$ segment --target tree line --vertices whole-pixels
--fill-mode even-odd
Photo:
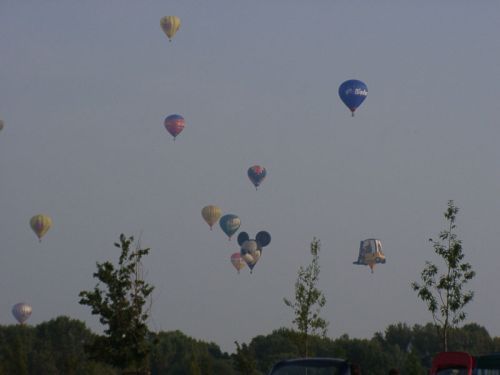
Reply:
[[[267,374],[273,364],[279,360],[301,356],[300,332],[286,328],[280,328],[266,335],[255,336],[249,343],[235,343],[235,353],[222,352],[217,344],[194,339],[179,331],[148,333],[147,342],[150,350],[147,359],[149,371],[153,375],[256,375]],[[97,336],[81,321],[62,316],[35,326],[19,325],[0,326],[0,374],[11,375],[114,375],[123,374],[121,369],[91,358],[85,348]],[[335,339],[316,335],[309,338],[308,349],[310,356],[319,356],[343,358],[359,364],[363,374],[386,375],[390,368],[397,367],[405,374],[426,374],[433,356],[441,350],[441,339],[434,323],[410,326],[405,323],[396,323],[387,327],[384,332],[378,332],[368,339],[352,338],[345,334]],[[475,323],[469,323],[460,328],[452,328],[449,333],[448,346],[451,351],[466,351],[474,355],[500,351],[500,337],[491,337],[485,328]]]

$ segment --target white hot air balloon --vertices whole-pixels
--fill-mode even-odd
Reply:
[[[32,306],[26,303],[22,302],[14,305],[12,309],[12,313],[15,318],[20,324],[24,324],[31,315],[32,313]]]

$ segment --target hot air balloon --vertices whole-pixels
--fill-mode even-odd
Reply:
[[[352,263],[358,265],[366,265],[370,267],[372,274],[376,264],[385,264],[386,260],[385,256],[382,252],[382,248],[381,241],[377,239],[366,239],[360,242],[360,247],[359,251],[358,260]]]
[[[254,185],[256,189],[257,191],[257,189],[262,182],[266,176],[267,172],[265,168],[256,164],[248,169],[247,174],[249,178]]]
[[[162,29],[167,36],[169,40],[170,41],[179,29],[180,27],[181,22],[179,17],[175,16],[166,16],[161,18],[160,23]]]
[[[261,254],[261,251],[256,241],[254,240],[247,240],[241,244],[240,254],[247,265],[250,269],[250,272],[252,272],[254,267],[259,259]]]
[[[260,231],[257,235],[255,240],[251,240],[246,232],[241,232],[238,236],[238,244],[241,246],[240,253],[243,259],[250,269],[251,274],[253,271],[253,269],[260,258],[262,254],[262,249],[270,243],[271,237],[269,233],[264,231]]]
[[[237,232],[240,226],[241,222],[239,217],[235,215],[231,214],[228,214],[221,217],[219,223],[221,228],[228,237],[230,241],[232,235]]]
[[[240,270],[245,267],[245,263],[246,264],[244,260],[239,252],[237,252],[232,254],[230,259],[232,264],[236,269],[239,274],[240,272]]]
[[[350,109],[353,117],[355,111],[362,103],[366,98],[368,93],[366,84],[361,81],[357,80],[349,80],[342,83],[339,88],[339,95],[344,104]]]
[[[185,120],[182,116],[177,114],[172,114],[174,115],[169,115],[164,121],[164,125],[167,131],[173,136],[175,142],[175,138],[181,133],[184,128],[185,124]]]
[[[0,120],[0,132],[4,127],[4,121],[2,120]]]
[[[13,306],[12,309],[12,313],[15,318],[20,324],[24,324],[31,315],[32,313],[32,308],[29,304],[22,302],[23,303],[18,303]]]
[[[210,205],[203,207],[203,208],[201,212],[203,219],[206,221],[210,228],[210,230],[212,230],[212,226],[218,221],[221,216],[221,212],[222,213],[220,208],[214,205]]]
[[[35,233],[39,239],[40,243],[41,242],[41,238],[45,235],[52,225],[52,221],[50,217],[46,215],[40,214],[33,216],[30,221],[30,225],[32,229]]]

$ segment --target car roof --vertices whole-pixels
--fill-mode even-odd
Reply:
[[[305,365],[313,367],[320,367],[326,365],[336,365],[339,367],[347,369],[349,364],[346,360],[338,358],[322,357],[316,357],[314,358],[298,358],[283,360],[275,364],[272,369],[270,373],[271,375],[275,371],[283,367],[290,365]]]

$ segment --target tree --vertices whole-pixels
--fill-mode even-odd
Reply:
[[[256,363],[256,368],[267,375],[273,365],[280,360],[297,357],[299,354],[297,348],[296,341],[297,332],[285,328],[281,328],[273,331],[267,335],[259,335],[253,338],[249,345],[255,355]]]
[[[30,374],[30,359],[34,341],[35,339],[35,331],[31,326],[25,325],[18,325],[14,326],[0,326],[0,374],[13,374],[26,375]]]
[[[251,350],[248,345],[244,343],[241,346],[236,340],[235,342],[236,348],[236,352],[233,357],[234,359],[234,366],[237,371],[244,375],[250,375],[254,374],[256,367],[256,363],[253,352]]]
[[[32,351],[32,366],[31,373],[46,373],[70,375],[95,373],[90,369],[96,364],[89,361],[86,357],[84,351],[84,345],[92,340],[93,336],[92,332],[87,328],[83,322],[71,319],[65,316],[60,316],[47,322],[43,322],[35,327],[35,340]]]
[[[300,267],[298,271],[298,276],[295,285],[295,300],[292,301],[284,297],[284,303],[293,310],[295,317],[293,322],[301,334],[301,339],[299,343],[301,354],[308,357],[308,338],[310,334],[319,334],[324,337],[327,331],[328,322],[320,317],[320,310],[326,304],[326,299],[322,291],[319,290],[317,286],[319,279],[320,268],[319,261],[320,241],[314,238],[310,246],[310,252],[312,256],[312,261],[306,268]]]
[[[394,345],[398,346],[401,351],[407,351],[412,345],[412,329],[405,323],[398,322],[400,323],[390,325],[386,328],[385,333],[385,341],[390,345]]]
[[[427,373],[427,372],[425,368],[421,363],[416,355],[412,353],[409,353],[405,358],[403,363],[401,367],[401,373],[403,374],[414,375],[423,374]]]
[[[445,264],[444,273],[439,274],[439,267],[428,261],[421,274],[421,283],[411,282],[412,289],[417,292],[419,298],[426,303],[438,330],[438,336],[440,336],[443,350],[448,352],[448,336],[450,328],[455,327],[467,317],[464,308],[472,300],[474,295],[473,291],[464,291],[464,285],[476,275],[470,264],[463,261],[464,255],[462,244],[455,233],[456,225],[456,216],[459,210],[450,199],[444,216],[448,223],[448,228],[440,232],[438,240],[428,239],[433,245],[435,253],[441,257]]]
[[[114,245],[122,250],[117,269],[111,262],[97,263],[97,271],[92,275],[99,280],[93,291],[80,291],[80,304],[90,306],[92,310],[92,314],[100,316],[100,322],[107,327],[104,332],[105,336],[97,336],[93,342],[85,347],[92,359],[104,362],[121,369],[131,369],[140,370],[145,367],[150,349],[148,328],[146,324],[149,314],[146,304],[154,288],[143,280],[141,259],[149,253],[150,248],[142,249],[138,246],[132,251],[133,237],[126,238],[124,234],[120,234],[120,242]]]
[[[219,346],[212,342],[208,343],[187,336],[183,333],[178,331],[165,332],[161,331],[155,335],[155,344],[150,355],[151,363],[150,369],[152,375],[188,375],[197,374],[206,375],[217,374],[232,375],[236,374],[232,367],[232,361],[228,353],[222,353]]]
[[[468,352],[473,355],[478,355],[486,353],[494,352],[493,342],[487,330],[483,327],[475,323],[469,323],[458,329],[454,329],[450,331],[449,340],[449,350],[454,351],[463,351]]]

